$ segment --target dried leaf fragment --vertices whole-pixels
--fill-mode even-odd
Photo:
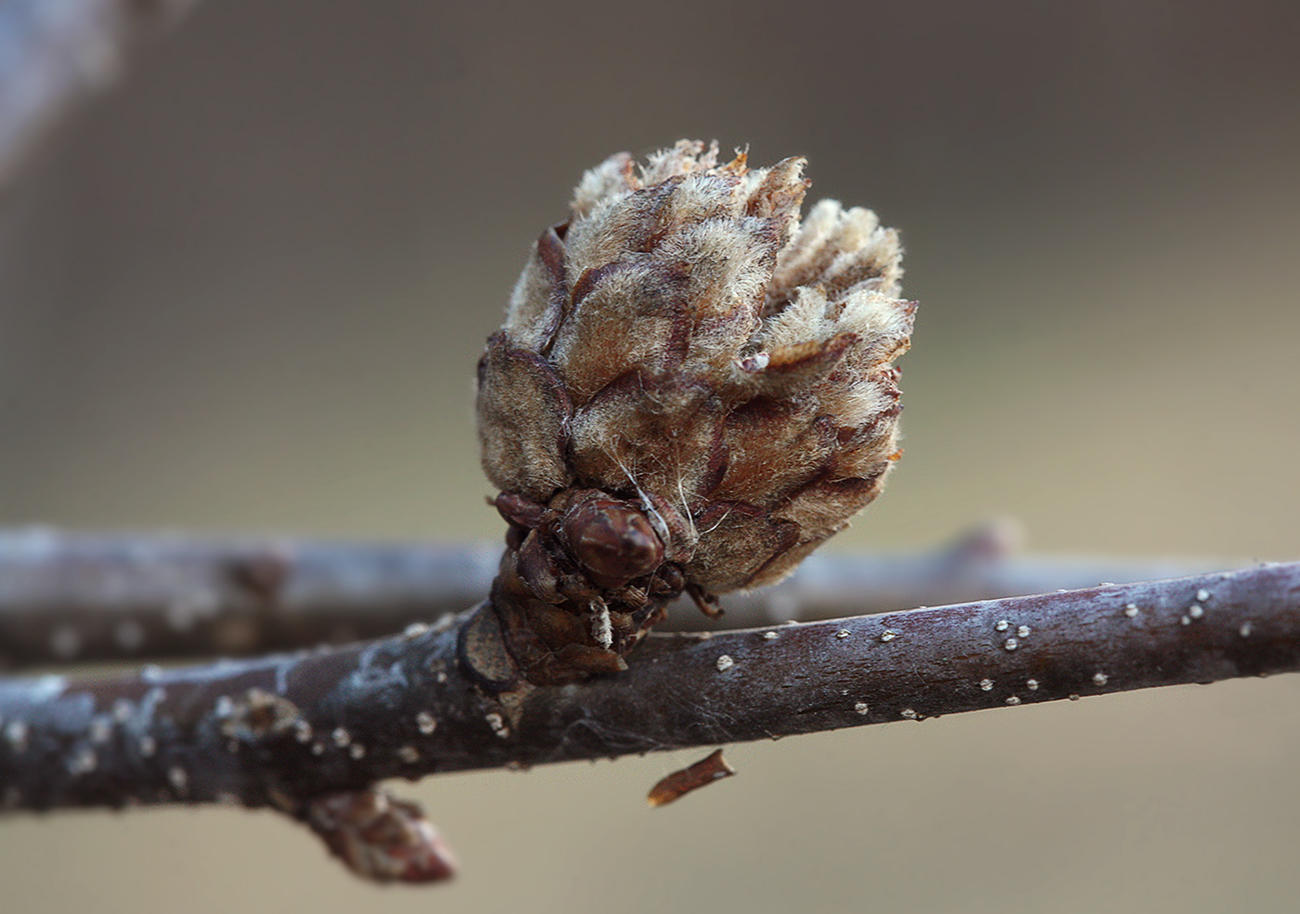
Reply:
[[[736,773],[723,757],[723,749],[717,749],[707,757],[685,768],[669,774],[654,785],[646,797],[650,807],[659,807],[672,802],[689,792],[713,783]]]

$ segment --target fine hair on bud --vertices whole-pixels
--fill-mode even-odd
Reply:
[[[720,594],[776,582],[878,495],[898,452],[899,370],[892,362],[909,347],[916,305],[899,297],[902,272],[900,239],[869,210],[822,199],[800,218],[808,183],[801,157],[751,169],[743,152],[720,164],[717,145],[684,140],[639,164],[628,154],[615,155],[585,174],[574,192],[568,219],[546,229],[537,241],[512,294],[504,326],[491,337],[479,365],[477,406],[482,461],[510,530],[493,598],[507,647],[527,678],[541,684],[573,681],[625,668],[624,657],[683,590],[712,615]]]

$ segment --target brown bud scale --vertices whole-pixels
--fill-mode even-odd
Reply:
[[[736,772],[723,757],[723,749],[717,749],[707,757],[687,767],[671,773],[660,780],[652,787],[647,796],[647,802],[652,807],[659,807],[673,802],[688,793],[727,777],[733,776]]]
[[[900,241],[867,210],[822,200],[801,220],[804,160],[792,157],[765,169],[749,169],[744,153],[719,165],[716,145],[682,141],[637,168],[629,155],[616,155],[586,174],[575,192],[569,220],[542,233],[514,291],[504,326],[490,338],[478,372],[479,433],[484,470],[500,491],[495,504],[511,526],[492,600],[509,650],[531,682],[552,685],[625,668],[624,657],[684,590],[712,615],[719,594],[776,582],[879,493],[897,451],[898,371],[891,361],[908,349],[916,304],[897,299],[902,270]]]

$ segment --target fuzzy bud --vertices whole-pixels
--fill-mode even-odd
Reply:
[[[750,170],[743,154],[719,166],[716,147],[683,140],[638,168],[628,154],[614,156],[585,175],[575,192],[570,219],[542,233],[513,293],[505,325],[491,337],[479,367],[478,414],[483,464],[513,531],[494,598],[511,649],[535,682],[567,681],[622,666],[621,657],[662,614],[662,606],[684,588],[708,611],[716,594],[776,582],[879,493],[897,450],[898,370],[890,362],[907,349],[916,305],[899,300],[900,242],[870,211],[822,200],[800,221],[805,188],[802,158]]]

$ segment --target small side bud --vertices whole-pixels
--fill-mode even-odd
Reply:
[[[664,559],[664,546],[649,520],[642,512],[621,501],[602,495],[595,495],[578,502],[566,512],[562,523],[565,539],[571,552],[595,583],[604,588],[615,589],[656,569]]]
[[[453,878],[458,867],[456,859],[436,829],[416,805],[395,798],[383,791],[374,788],[326,795],[310,801],[305,812],[306,823],[323,839],[329,850],[356,875],[375,882],[435,882]]]

